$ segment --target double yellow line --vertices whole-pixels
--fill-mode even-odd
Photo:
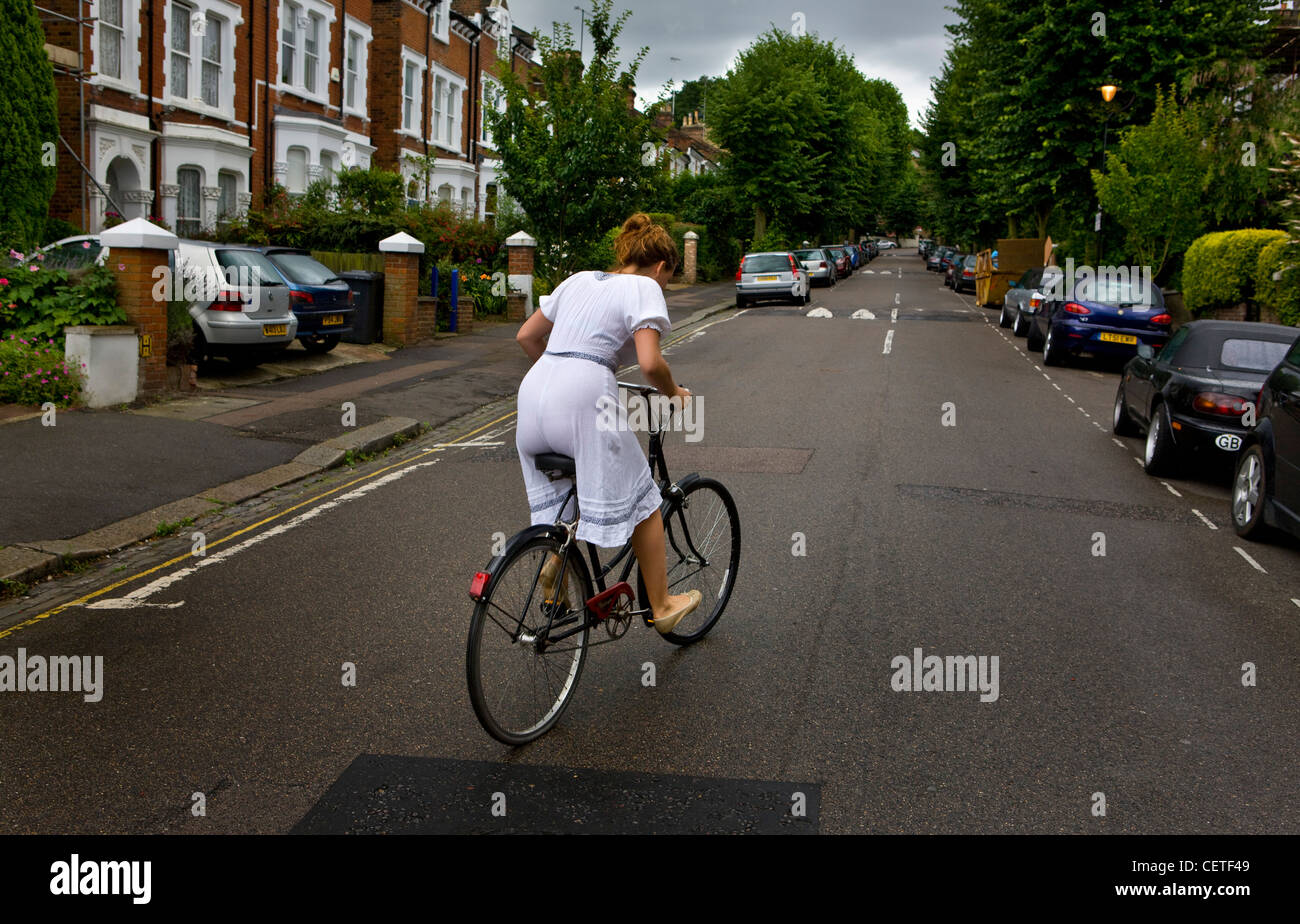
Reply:
[[[82,605],[119,588],[196,556],[192,551],[100,588],[76,599],[66,602],[0,631],[0,640],[56,615],[69,608]],[[431,449],[421,454],[357,478],[303,501],[207,544],[206,549],[214,548],[225,544],[243,535],[339,492],[420,460],[423,456],[444,449]],[[512,411],[443,446],[450,447],[466,442],[476,435],[514,416],[516,412]]]

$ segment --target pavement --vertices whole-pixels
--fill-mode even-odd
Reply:
[[[516,324],[480,320],[471,334],[440,336],[426,345],[396,350],[389,347],[342,344],[326,355],[310,355],[296,344],[280,361],[238,371],[218,361],[203,371],[198,391],[131,408],[59,411],[52,427],[34,409],[0,405],[0,581],[28,584],[77,562],[102,556],[175,529],[175,525],[388,448],[515,392],[529,362],[514,341]],[[666,295],[675,334],[735,303],[732,281],[705,285],[671,285]]]

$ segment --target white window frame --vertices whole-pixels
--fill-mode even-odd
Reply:
[[[464,107],[463,98],[467,88],[467,82],[464,77],[434,63],[430,69],[430,93],[436,92],[438,78],[442,79],[446,93],[439,106],[435,104],[434,112],[441,112],[441,119],[431,121],[429,141],[438,147],[457,154],[464,153],[461,140],[464,134],[463,127]],[[451,123],[449,135],[447,128],[449,116]]]
[[[203,13],[205,31],[199,38],[197,70],[199,74],[198,93],[204,104],[216,109],[222,109],[222,80],[225,70],[225,44],[229,30],[223,18],[216,13],[208,11]],[[203,98],[204,86],[204,66],[214,64],[217,69],[216,91],[217,95],[216,103],[212,103]],[[208,38],[215,26],[216,32],[216,39],[218,46],[218,58],[213,62],[206,57],[206,49]]]
[[[496,39],[498,60],[509,60],[511,53],[511,46],[513,39],[513,34],[511,16],[507,8],[499,7],[496,12],[497,35]]]
[[[165,54],[163,99],[166,104],[229,121],[235,121],[236,39],[244,22],[239,5],[228,0],[168,0],[164,5],[164,44]],[[191,28],[195,22],[203,23],[203,32],[191,31],[187,79],[189,96],[182,97],[177,95],[171,79],[171,26],[173,13],[178,3],[191,10]],[[220,55],[218,83],[218,105],[213,107],[202,100],[203,36],[207,29],[215,25],[220,31]]]
[[[275,69],[277,91],[329,106],[329,92],[333,45],[332,32],[338,17],[333,4],[324,0],[280,0],[276,6],[278,19],[275,47],[276,58]],[[309,20],[314,15],[321,19],[321,33],[317,50],[317,61],[314,69],[315,91],[306,89],[306,34]],[[294,59],[289,82],[283,80],[284,21],[283,16],[288,6],[296,7],[298,12],[292,24]]]
[[[140,0],[121,0],[122,16],[122,34],[119,58],[120,77],[111,77],[98,71],[100,42],[104,30],[98,17],[98,2],[92,4],[91,15],[95,17],[91,39],[91,54],[96,70],[90,81],[94,85],[107,87],[138,95],[140,91],[140,30],[139,26]]]
[[[431,27],[431,31],[434,38],[446,44],[450,44],[450,35],[449,26],[450,20],[449,9],[451,0],[439,0],[434,7]]]
[[[202,167],[194,164],[185,164],[177,169],[176,182],[178,188],[176,226],[178,235],[184,237],[191,236],[191,229],[187,227],[182,230],[182,222],[195,222],[198,230],[202,230],[204,226],[203,203],[204,172]],[[197,174],[198,178],[198,186],[195,198],[196,216],[183,216],[179,213],[183,195],[181,177],[182,171]]]
[[[491,149],[493,148],[493,140],[485,118],[486,111],[490,108],[497,112],[498,106],[489,104],[490,89],[500,96],[504,96],[504,88],[500,81],[483,73],[481,77],[482,93],[479,112],[480,124],[480,133],[479,140],[481,144]]]
[[[424,98],[427,94],[424,77],[426,72],[425,57],[403,45],[400,56],[401,66],[399,87],[402,94],[401,116],[396,131],[401,134],[416,138],[421,138]],[[412,99],[412,116],[409,128],[405,126],[406,84],[407,65],[415,65],[415,82]]]
[[[360,40],[359,46],[360,52],[357,63],[357,92],[359,105],[349,105],[346,96],[346,72],[344,78],[343,113],[366,118],[368,113],[368,68],[369,50],[373,37],[371,27],[348,15],[345,21],[345,33],[348,43],[355,34]],[[344,66],[346,71],[347,46],[345,43],[345,55]]]

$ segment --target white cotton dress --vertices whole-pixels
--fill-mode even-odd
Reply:
[[[554,324],[545,352],[524,378],[519,389],[516,442],[534,525],[553,523],[572,484],[570,478],[553,481],[535,468],[536,455],[549,452],[571,456],[575,459],[579,521],[576,537],[602,548],[622,547],[638,524],[659,509],[660,494],[635,433],[624,427],[597,426],[608,419],[619,398],[614,370],[636,360],[633,332],[648,327],[666,335],[671,328],[662,288],[653,279],[641,275],[583,271],[563,281],[540,311]],[[575,511],[565,510],[567,520]]]

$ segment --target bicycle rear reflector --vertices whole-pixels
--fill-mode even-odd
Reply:
[[[469,595],[472,600],[481,601],[482,597],[486,590],[490,577],[489,573],[480,571],[476,573],[470,584]]]

